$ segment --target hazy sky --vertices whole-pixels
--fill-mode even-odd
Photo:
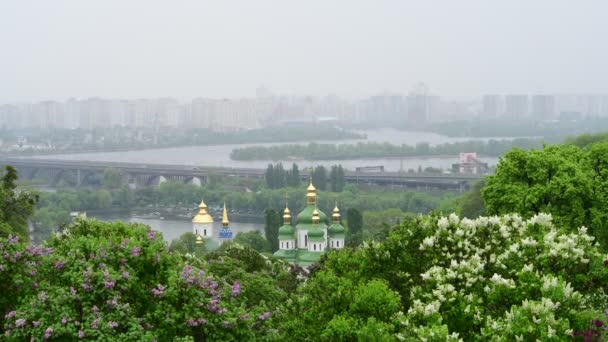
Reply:
[[[275,0],[214,1],[88,0],[2,0],[0,4],[0,102],[24,101],[94,96],[127,98],[165,96],[187,99],[194,97],[253,97],[257,86],[263,85],[280,94],[315,95],[336,94],[343,97],[358,98],[385,91],[406,93],[419,81],[427,82],[432,92],[444,96],[476,96],[483,93],[585,92],[608,93],[608,0],[405,0],[399,1]]]

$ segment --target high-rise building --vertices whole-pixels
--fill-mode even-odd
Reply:
[[[481,112],[482,117],[491,118],[496,118],[502,115],[503,109],[503,99],[501,95],[492,94],[488,94],[483,96],[482,101],[482,114]]]
[[[520,119],[528,117],[529,111],[529,99],[528,95],[505,95],[505,117],[508,119]]]
[[[536,95],[532,97],[532,114],[533,118],[541,120],[549,120],[554,119],[556,115],[555,98],[553,95]]]

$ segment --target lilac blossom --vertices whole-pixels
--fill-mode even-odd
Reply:
[[[34,327],[38,327],[40,325],[40,321],[33,321],[32,323]]]
[[[109,323],[108,321],[108,326],[113,329],[117,327],[118,327],[118,323],[114,321],[110,321]]]
[[[16,315],[16,311],[11,311],[5,315],[6,320],[7,319],[14,318]]]
[[[64,265],[62,261],[61,260],[57,260],[54,265],[57,270],[61,271],[64,267]]]
[[[48,327],[45,331],[44,335],[44,339],[47,340],[51,337],[53,332],[53,328],[52,327]]]
[[[267,319],[271,317],[272,313],[273,312],[266,312],[262,314],[257,318],[262,321],[266,321]]]
[[[13,245],[19,242],[19,236],[14,236],[11,234],[9,234],[8,239],[9,244],[12,245]]]
[[[15,326],[18,328],[23,328],[21,327],[25,326],[26,320],[24,319],[17,319],[15,322]]]
[[[99,313],[99,309],[95,304],[92,308],[92,312],[96,314]]]
[[[74,296],[75,296],[77,292],[76,291],[73,287],[70,287],[70,293]]]
[[[152,241],[156,239],[156,232],[154,231],[149,231],[147,237],[148,235],[148,239]]]
[[[241,287],[239,282],[235,281],[232,286],[231,292],[231,296],[234,297],[238,296],[239,295],[241,291]]]
[[[115,281],[111,280],[109,281],[104,281],[104,287],[108,289],[113,289],[115,285]]]
[[[136,247],[133,247],[131,252],[132,256],[137,257],[141,256],[140,255],[140,250],[141,250],[139,246],[134,246]]]
[[[62,324],[67,324],[69,320],[67,319],[69,318],[63,317],[61,321]]]
[[[85,337],[85,333],[81,330],[79,330],[78,333],[78,337],[81,339]]]
[[[154,297],[160,297],[164,295],[164,292],[165,288],[163,285],[159,284],[157,284],[157,287],[152,289],[151,291]]]
[[[91,324],[91,328],[96,329],[100,328],[99,327],[99,325],[102,319],[103,318],[99,317],[95,319]]]
[[[124,279],[128,279],[129,277],[129,272],[127,271],[122,271],[122,278]]]

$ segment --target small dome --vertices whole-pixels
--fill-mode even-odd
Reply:
[[[199,211],[192,220],[192,223],[199,224],[208,224],[213,223],[213,218],[208,214],[207,210],[207,206],[204,202],[203,200],[199,205]]]
[[[295,230],[293,226],[286,224],[279,228],[279,235],[282,236],[286,236],[293,237],[295,232]]]
[[[345,228],[340,224],[334,223],[328,227],[328,234],[331,236],[336,235],[345,234]]]
[[[314,228],[308,232],[308,236],[309,238],[320,237],[324,237],[324,231],[318,228]]]

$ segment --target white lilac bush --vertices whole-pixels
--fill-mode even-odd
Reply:
[[[402,296],[407,296],[401,331],[397,338],[402,340],[447,341],[469,340],[490,341],[553,341],[572,340],[574,335],[582,335],[592,321],[599,327],[603,326],[601,308],[592,306],[587,299],[605,286],[606,272],[604,262],[606,258],[585,228],[581,227],[576,233],[569,233],[554,226],[550,215],[539,214],[526,221],[517,215],[482,217],[474,220],[462,219],[453,214],[448,217],[421,217],[415,224],[403,225],[391,235],[386,244],[370,244],[366,246],[367,254],[375,262],[395,263],[391,271],[402,288]],[[606,305],[601,301],[596,301],[595,306]]]

